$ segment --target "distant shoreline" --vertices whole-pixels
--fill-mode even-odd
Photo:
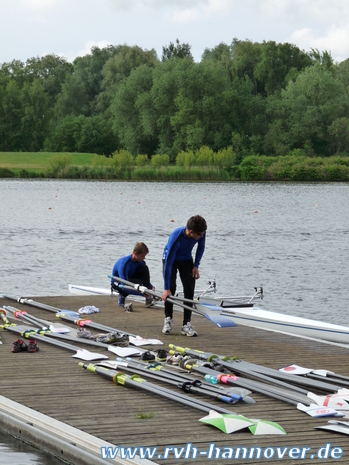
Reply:
[[[157,181],[184,181],[223,182],[251,181],[334,182],[349,182],[349,157],[342,156],[322,157],[307,157],[303,155],[269,156],[250,155],[244,158],[238,163],[228,166],[179,166],[175,165],[157,166],[149,163],[140,167],[132,163],[132,157],[125,165],[110,158],[101,155],[78,153],[26,152],[0,152],[0,178],[27,179],[67,179],[90,180]]]

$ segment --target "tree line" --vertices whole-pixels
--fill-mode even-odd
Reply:
[[[291,154],[322,157],[349,155],[349,59],[336,64],[329,53],[313,50],[306,52],[289,43],[279,44],[272,41],[259,43],[234,39],[230,45],[222,43],[211,49],[205,49],[200,62],[194,62],[190,45],[177,41],[163,47],[161,59],[153,50],[145,50],[137,46],[120,45],[103,48],[93,47],[90,54],[75,59],[73,63],[53,54],[29,59],[25,62],[15,60],[0,65],[0,152],[37,151],[94,153],[108,155],[125,150],[134,156],[167,155],[172,164],[180,153],[203,153],[201,148],[218,153],[233,151],[235,164],[250,155],[283,156]]]

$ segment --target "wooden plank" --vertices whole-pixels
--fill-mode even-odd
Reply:
[[[0,392],[4,396],[116,445],[131,446],[158,446],[161,453],[166,446],[185,447],[189,441],[200,450],[207,449],[211,442],[221,449],[238,445],[248,447],[310,447],[314,450],[330,442],[334,446],[343,448],[345,458],[349,453],[349,445],[345,435],[315,430],[315,426],[327,424],[327,419],[313,419],[289,405],[253,392],[253,397],[257,403],[253,405],[240,403],[229,406],[204,397],[197,397],[214,405],[222,406],[252,418],[263,418],[279,422],[287,432],[287,436],[254,436],[245,430],[231,435],[225,435],[218,430],[198,421],[205,414],[156,396],[115,385],[111,381],[86,371],[78,366],[79,360],[72,358],[69,351],[40,342],[40,350],[36,353],[11,353],[11,346],[17,335],[1,330],[2,343],[0,347],[1,361]],[[135,303],[133,313],[127,313],[117,306],[117,299],[106,296],[93,296],[59,297],[35,297],[36,301],[57,307],[76,311],[86,305],[94,305],[100,309],[100,313],[83,316],[99,323],[146,337],[159,339],[165,342],[163,346],[150,346],[149,349],[163,348],[168,350],[168,343],[223,355],[238,356],[244,360],[273,368],[279,368],[293,363],[314,368],[325,368],[349,377],[348,349],[341,347],[242,326],[220,329],[200,316],[193,315],[192,322],[199,335],[196,339],[180,336],[182,312],[175,313],[173,334],[164,336],[161,332],[164,317],[162,308],[145,308],[144,303]],[[1,299],[0,304],[13,306],[41,318],[57,323],[54,313],[22,305],[6,299]],[[248,463],[270,463],[270,459],[248,460]],[[289,465],[295,463],[291,458],[283,458],[282,463]],[[171,465],[179,462],[171,457],[165,461]],[[309,458],[301,461],[305,464],[313,464],[314,460]],[[320,461],[325,464],[333,463],[333,459]],[[116,359],[114,354],[106,352],[110,359]],[[63,322],[69,327],[76,329],[71,323]],[[180,460],[181,465],[193,461]],[[214,463],[228,463],[222,459]],[[148,413],[150,418],[140,418]],[[101,352],[96,347],[92,351]]]

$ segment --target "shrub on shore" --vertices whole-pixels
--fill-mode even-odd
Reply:
[[[112,158],[99,155],[90,156],[85,160],[79,156],[77,165],[74,154],[52,154],[45,170],[37,168],[38,155],[34,154],[35,163],[30,169],[30,153],[26,159],[26,168],[18,166],[9,168],[0,166],[0,178],[27,178],[92,179],[147,181],[273,181],[344,182],[349,181],[349,157],[338,155],[330,157],[307,157],[302,150],[295,150],[284,156],[253,155],[242,157],[236,154],[231,147],[215,152],[205,146],[196,151],[181,152],[177,155],[176,164],[170,164],[170,159],[168,155],[155,155],[149,160],[147,155],[138,155],[134,158],[127,150],[121,150],[114,153]]]

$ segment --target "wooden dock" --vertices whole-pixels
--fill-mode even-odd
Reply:
[[[137,446],[158,447],[158,452],[153,462],[170,464],[205,463],[206,458],[176,460],[171,454],[165,461],[157,455],[163,453],[165,446],[186,447],[189,442],[199,450],[207,450],[211,442],[220,449],[242,447],[259,447],[263,449],[270,447],[312,447],[304,460],[291,458],[286,455],[280,462],[286,465],[299,463],[314,464],[310,455],[331,442],[331,448],[338,447],[343,449],[342,463],[349,463],[349,445],[348,436],[314,429],[314,427],[327,424],[327,418],[314,419],[290,405],[255,393],[251,394],[257,404],[238,403],[230,406],[205,398],[200,398],[215,405],[223,406],[250,418],[259,418],[278,422],[286,431],[287,435],[255,436],[246,430],[227,435],[212,427],[198,422],[206,414],[154,395],[116,385],[109,380],[82,369],[70,351],[42,342],[38,343],[40,350],[35,353],[11,353],[11,346],[17,336],[11,332],[0,330],[1,344],[0,394],[5,397],[110,443],[121,446]],[[118,307],[117,299],[106,296],[74,296],[70,297],[37,297],[33,300],[62,309],[76,310],[87,305],[94,305],[100,309],[99,313],[88,315],[93,321],[148,338],[156,338],[163,341],[163,346],[148,346],[149,349],[163,348],[167,350],[170,343],[180,346],[231,356],[237,356],[244,360],[277,369],[283,366],[294,364],[312,368],[324,368],[349,377],[348,349],[334,345],[242,326],[234,328],[221,329],[200,316],[193,314],[192,322],[200,337],[189,338],[180,335],[182,312],[175,313],[173,333],[169,336],[161,333],[164,317],[162,308],[145,308],[143,303],[134,303],[134,312],[128,313]],[[24,305],[2,298],[0,302],[1,306],[12,306],[36,316],[57,323],[54,313]],[[279,462],[275,456],[273,460],[264,457],[260,459],[220,460],[213,459],[214,463],[267,464]],[[325,464],[331,464],[336,460],[329,458],[320,461]],[[115,360],[116,356],[106,350],[110,360]],[[88,349],[77,339],[76,344]],[[63,323],[74,329],[72,323]],[[93,348],[97,353],[104,349]]]

